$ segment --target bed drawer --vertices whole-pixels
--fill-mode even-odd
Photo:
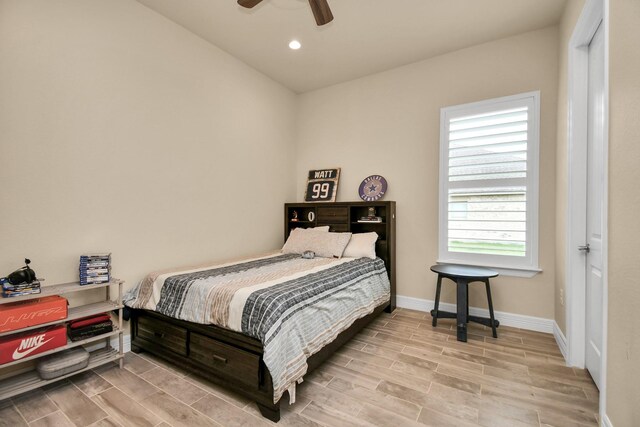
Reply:
[[[214,370],[222,377],[226,377],[235,381],[239,381],[254,386],[258,385],[259,379],[259,366],[260,360],[259,356],[244,350],[222,343],[211,338],[197,333],[191,332],[190,337],[190,359]]]
[[[348,223],[348,207],[318,207],[316,212],[317,218],[317,223]]]
[[[138,327],[137,332],[138,337],[150,342],[164,347],[178,354],[187,356],[187,330],[173,325],[164,321],[152,317],[140,316],[137,320]]]

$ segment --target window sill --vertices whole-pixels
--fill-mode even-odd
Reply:
[[[438,260],[436,264],[451,264],[466,265],[489,268],[497,272],[502,276],[515,277],[532,278],[537,274],[542,272],[541,268],[523,267],[507,267],[503,266],[469,262],[462,261],[446,260]]]

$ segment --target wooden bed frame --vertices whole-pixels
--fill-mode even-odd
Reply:
[[[263,360],[263,347],[259,340],[213,325],[205,325],[174,319],[152,311],[142,310],[131,310],[131,322],[132,352],[146,351],[182,367],[215,383],[254,400],[263,416],[275,422],[280,420],[280,402],[273,404],[273,386],[271,376]],[[391,284],[391,298],[389,302],[379,306],[370,314],[356,321],[327,345],[308,359],[308,373],[316,368],[383,311],[392,312],[395,308],[395,202],[341,202],[343,203],[285,204],[285,237],[295,227],[329,225],[331,230],[357,232],[376,231],[381,236],[375,250],[377,255],[385,261]],[[377,207],[384,223],[372,224],[363,224],[356,221],[369,206]],[[290,221],[292,210],[296,210],[298,216],[302,213],[314,212],[312,221]],[[341,215],[346,211],[346,219]]]

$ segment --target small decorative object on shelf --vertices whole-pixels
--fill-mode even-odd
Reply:
[[[111,253],[97,253],[95,254],[80,255],[79,275],[80,279],[80,285],[85,285],[109,282],[111,266],[110,264],[111,258]]]
[[[335,202],[336,200],[338,185],[340,174],[340,168],[334,169],[312,170],[309,171],[305,197],[305,202]]]
[[[293,222],[297,222],[298,220],[298,215],[297,211],[294,210],[292,214],[292,216],[291,221]]]
[[[371,175],[363,180],[360,184],[358,192],[361,199],[368,202],[377,201],[382,199],[387,191],[388,186],[387,182],[385,178],[379,175]]]
[[[360,223],[382,223],[382,217],[376,216],[376,214],[375,207],[369,207],[367,216],[360,217],[357,222]]]
[[[37,279],[35,271],[28,266],[32,262],[28,259],[25,259],[25,266],[15,271],[4,278],[0,278],[0,283],[2,286],[2,296],[6,298],[35,294],[39,294],[41,291],[40,281]]]

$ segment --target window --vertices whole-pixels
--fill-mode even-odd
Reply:
[[[538,269],[538,237],[537,233],[538,213],[539,91],[501,98],[441,109],[440,189],[440,262],[470,264],[511,270],[534,274]]]

